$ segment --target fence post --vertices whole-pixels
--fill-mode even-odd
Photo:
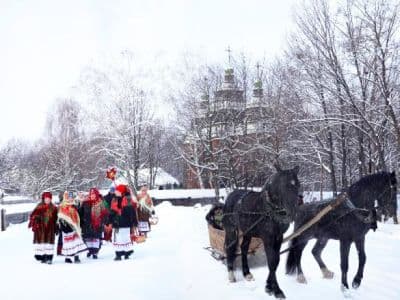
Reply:
[[[5,231],[6,229],[6,216],[5,212],[6,213],[5,209],[1,209],[0,214],[0,229],[1,231]]]

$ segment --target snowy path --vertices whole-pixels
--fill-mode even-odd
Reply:
[[[160,222],[154,229],[146,243],[135,246],[135,252],[132,259],[115,263],[112,259],[114,255],[111,245],[104,245],[98,261],[88,260],[85,255],[81,255],[82,265],[69,265],[64,263],[62,258],[56,257],[53,265],[43,265],[34,261],[31,242],[32,234],[26,227],[26,223],[9,227],[6,232],[0,233],[0,296],[1,300],[44,299],[70,300],[75,299],[130,299],[139,300],[178,299],[274,299],[264,293],[264,284],[267,274],[267,268],[263,266],[252,270],[257,281],[251,282],[243,281],[240,271],[237,272],[238,283],[228,284],[225,265],[212,259],[209,253],[202,248],[208,245],[208,234],[204,218],[207,208],[195,208],[173,207],[165,203],[158,207]],[[400,299],[400,226],[385,224],[376,233],[370,232],[366,238],[367,262],[363,283],[359,290],[352,292],[353,299]],[[310,253],[312,242],[305,250],[303,265],[305,274],[309,282],[307,286],[297,284],[294,278],[284,276],[284,264],[285,256],[282,257],[278,272],[279,283],[289,299],[342,299],[339,278],[339,257],[338,242],[330,241],[323,256],[329,266],[335,273],[335,278],[331,281],[322,279],[316,263]],[[355,250],[353,246],[351,252],[349,279],[350,283],[355,273],[358,262]]]

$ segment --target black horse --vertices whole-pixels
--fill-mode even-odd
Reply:
[[[329,239],[335,239],[340,241],[341,266],[342,276],[342,288],[348,289],[347,279],[348,263],[348,257],[351,243],[355,242],[359,257],[359,267],[356,275],[353,281],[353,287],[356,288],[360,285],[366,258],[364,246],[365,236],[370,229],[376,229],[376,213],[374,209],[371,211],[356,208],[346,201],[322,218],[319,222],[314,225],[299,236],[291,241],[290,246],[290,251],[287,258],[286,267],[287,274],[293,274],[297,271],[297,280],[301,283],[307,283],[301,267],[301,259],[302,253],[308,241],[312,238],[316,238],[317,242],[313,248],[312,253],[320,267],[324,278],[333,278],[333,272],[329,271],[321,258],[321,254]],[[298,208],[298,213],[296,217],[294,230],[296,230],[307,222],[326,206],[336,200],[330,200],[317,203],[306,204]]]
[[[363,277],[363,272],[366,260],[365,249],[365,236],[370,229],[376,230],[377,226],[377,217],[374,205],[376,199],[379,205],[383,207],[393,202],[393,195],[396,195],[396,179],[394,173],[382,173],[367,176],[361,179],[350,187],[348,191],[349,198],[335,209],[327,214],[316,224],[291,241],[290,246],[290,251],[287,258],[286,267],[287,274],[294,274],[297,270],[297,280],[302,283],[306,282],[301,266],[301,259],[302,253],[309,239],[313,238],[317,239],[316,243],[312,250],[312,253],[318,264],[323,274],[324,278],[333,278],[333,272],[329,271],[321,258],[321,254],[329,239],[335,239],[340,241],[340,245],[342,281],[342,290],[347,291],[349,287],[347,282],[348,258],[351,243],[355,242],[359,260],[358,270],[352,284],[353,288],[358,288]],[[334,200],[317,202],[299,206],[296,216],[294,230],[296,230],[308,221],[327,205],[331,204]],[[357,206],[353,206],[353,201]]]
[[[274,294],[276,298],[286,298],[278,284],[276,277],[276,270],[278,266],[280,258],[280,249],[282,242],[284,232],[288,229],[290,223],[294,218],[296,203],[298,196],[300,184],[297,176],[299,169],[298,167],[287,170],[282,170],[277,166],[277,172],[272,178],[271,182],[265,186],[265,191],[259,192],[236,190],[229,194],[225,203],[223,213],[223,226],[226,234],[225,241],[225,249],[227,256],[227,263],[229,279],[232,283],[236,280],[233,271],[239,234],[243,236],[241,245],[242,271],[246,280],[253,280],[253,276],[250,272],[247,260],[247,254],[252,237],[257,237],[262,239],[264,246],[269,268],[269,275],[266,282],[265,291],[270,295]]]
[[[397,181],[395,172],[382,172],[370,175],[364,177],[349,187],[348,194],[351,200],[356,207],[370,209],[376,207],[376,201],[378,205],[378,215],[384,215],[386,220],[389,217],[393,217],[394,223],[398,223],[397,216]]]

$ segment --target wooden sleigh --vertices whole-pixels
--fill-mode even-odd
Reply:
[[[226,256],[224,245],[225,237],[225,231],[214,227],[208,223],[208,230],[209,236],[210,246],[205,248],[207,250],[211,252],[211,256],[217,260],[224,260]],[[261,248],[263,251],[263,241],[259,238],[252,238],[249,248],[249,254],[255,254],[255,252]],[[242,235],[243,234],[239,233],[239,241],[236,253],[237,255],[241,255],[240,246],[242,239]]]

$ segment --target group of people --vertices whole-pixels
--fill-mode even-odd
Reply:
[[[150,217],[155,214],[152,200],[148,193],[148,186],[143,186],[135,197],[128,185],[118,185],[111,188],[106,196],[102,196],[97,188],[91,188],[87,196],[79,193],[75,199],[73,192],[65,191],[58,207],[52,202],[52,194],[48,192],[42,192],[41,201],[31,213],[28,226],[35,233],[33,238],[35,258],[43,263],[52,264],[56,237],[58,233],[57,255],[65,256],[65,263],[80,263],[79,253],[87,251],[87,258],[97,259],[103,240],[112,242],[115,252],[114,260],[129,259],[133,252],[133,242],[140,236],[146,236],[150,229]]]

